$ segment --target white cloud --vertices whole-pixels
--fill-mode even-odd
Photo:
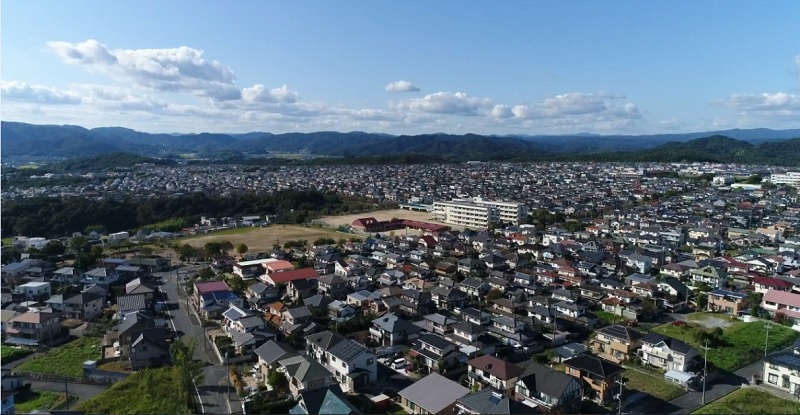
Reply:
[[[294,103],[300,100],[300,94],[289,89],[285,84],[280,87],[268,90],[261,84],[257,84],[250,88],[244,88],[242,91],[242,101],[247,104],[254,103],[273,103],[277,102],[286,103]]]
[[[459,92],[454,93],[448,92],[437,92],[423,97],[400,102],[393,105],[394,109],[436,114],[476,115],[482,110],[491,107],[491,99],[485,98],[471,97],[465,93]]]
[[[81,98],[80,94],[70,91],[61,91],[55,88],[38,85],[31,85],[24,82],[10,81],[0,81],[0,96],[3,100],[47,104],[77,104],[81,103]]]
[[[385,87],[385,91],[390,92],[416,92],[421,91],[419,87],[412,83],[407,81],[400,80],[387,84]]]
[[[781,92],[775,93],[747,94],[735,94],[721,100],[714,101],[715,104],[732,109],[742,114],[750,114],[754,113],[780,115],[797,115],[800,111],[800,96],[793,94]]]
[[[83,42],[75,43],[60,41],[47,42],[47,44],[65,63],[78,66],[128,82],[160,91],[188,91],[199,96],[221,100],[237,99],[242,95],[235,85],[235,76],[232,70],[217,61],[206,61],[202,56],[204,51],[184,46],[168,49],[110,49],[92,38]]]
[[[499,104],[494,106],[491,113],[492,117],[499,119],[512,118],[514,114],[511,107],[504,105]]]

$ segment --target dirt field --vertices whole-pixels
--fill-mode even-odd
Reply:
[[[354,220],[367,217],[373,217],[379,221],[390,220],[394,218],[406,219],[452,226],[439,222],[433,220],[430,212],[422,212],[400,209],[393,210],[388,210],[340,216],[329,216],[320,218],[319,220],[335,228],[341,225],[351,225]],[[454,229],[459,227],[453,226]]]
[[[264,228],[248,228],[247,232],[243,232],[232,234],[212,234],[192,237],[180,240],[181,243],[187,243],[194,246],[202,246],[207,242],[227,240],[234,244],[243,243],[247,245],[250,253],[254,253],[271,251],[272,247],[276,242],[282,245],[285,241],[304,239],[311,243],[316,239],[323,237],[328,237],[338,241],[341,237],[347,239],[353,235],[338,233],[332,230],[307,227],[296,225],[275,225]]]

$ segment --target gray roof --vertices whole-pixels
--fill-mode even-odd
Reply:
[[[328,351],[330,354],[346,362],[348,362],[365,352],[369,352],[369,350],[363,345],[351,339],[345,339],[332,346]]]
[[[501,393],[490,388],[487,388],[468,395],[462,398],[458,399],[458,403],[465,407],[470,409],[473,413],[488,414],[529,414],[538,413],[537,409],[521,404],[521,403],[510,399]]]
[[[263,293],[267,290],[269,289],[269,287],[263,283],[259,282],[257,282],[248,287],[248,290],[255,294],[259,295]]]
[[[310,335],[305,338],[308,344],[313,344],[323,349],[324,350],[329,351],[332,347],[345,339],[345,337],[336,333],[329,331],[323,331],[325,332],[315,333]]]
[[[255,350],[256,355],[262,359],[268,364],[270,364],[289,357],[298,355],[297,351],[287,344],[282,342],[274,341],[268,341]]]
[[[544,394],[557,399],[561,397],[569,385],[575,378],[564,373],[538,363],[533,363],[528,366],[518,382],[522,384],[530,391],[538,391]]]
[[[422,334],[417,340],[421,343],[426,343],[430,345],[435,348],[443,350],[454,344],[449,341],[443,338],[436,335],[430,334]]]
[[[439,313],[432,314],[424,315],[424,319],[440,325],[446,325],[455,323],[457,320],[449,316],[444,315]]]
[[[117,303],[118,311],[129,311],[144,310],[146,307],[146,299],[145,295],[141,294],[134,294],[132,295],[126,295],[117,297]]]
[[[307,382],[334,376],[331,372],[319,363],[308,356],[302,355],[298,355],[279,360],[278,364],[285,368],[288,375],[293,378],[297,379],[300,382]]]
[[[286,311],[289,315],[296,319],[299,318],[310,317],[311,313],[307,306],[301,306],[299,307],[291,308]]]
[[[92,292],[83,292],[64,300],[64,304],[69,304],[84,305],[93,301],[103,298],[103,296],[99,294]]]
[[[651,332],[646,335],[641,339],[642,343],[654,345],[663,342],[673,351],[678,353],[685,354],[689,353],[692,349],[692,347],[680,340],[665,336],[657,333]]]
[[[403,397],[432,414],[438,413],[469,393],[469,389],[437,373],[432,373],[400,391],[397,394]]]
[[[299,403],[288,412],[291,414],[342,414],[340,415],[359,413],[357,409],[350,403],[342,392],[341,388],[338,384],[324,388],[320,388],[300,393],[300,398],[304,404],[305,408],[301,407]]]
[[[597,332],[613,338],[622,340],[628,342],[636,342],[641,336],[637,331],[625,326],[619,325],[611,325],[597,330]]]
[[[252,315],[240,319],[239,322],[245,329],[250,328],[264,326],[265,324],[264,320],[258,315]]]

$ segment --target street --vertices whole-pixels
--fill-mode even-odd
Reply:
[[[194,339],[198,342],[194,358],[206,362],[203,381],[195,386],[195,392],[201,401],[201,413],[232,413],[241,412],[239,404],[233,404],[237,409],[232,411],[232,404],[226,395],[228,376],[227,370],[211,348],[213,346],[205,340],[204,329],[195,314],[188,308],[184,289],[177,285],[183,283],[183,277],[188,268],[182,268],[177,271],[158,273],[152,274],[161,277],[162,281],[160,288],[167,298],[168,313],[171,317],[170,322],[177,337],[185,340]]]
[[[71,404],[71,406],[76,406],[79,402],[87,400],[98,395],[107,389],[107,387],[95,385],[79,383],[67,383],[67,390],[70,394],[79,396],[78,401]],[[25,381],[31,384],[31,389],[34,390],[48,391],[62,393],[65,391],[65,383],[61,382],[37,381]]]

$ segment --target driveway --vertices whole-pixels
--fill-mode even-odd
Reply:
[[[163,284],[159,287],[166,295],[166,300],[169,307],[170,322],[178,337],[185,340],[194,339],[198,341],[194,358],[207,363],[203,371],[204,375],[203,381],[196,385],[196,392],[200,399],[203,413],[224,413],[241,412],[241,410],[233,409],[232,406],[242,406],[231,402],[227,395],[227,386],[228,372],[226,366],[221,363],[212,348],[210,342],[206,341],[205,331],[197,317],[187,306],[187,296],[184,288],[177,285],[182,284],[186,269],[182,268],[178,271],[154,274],[162,277]],[[231,391],[231,396],[235,395],[235,391]]]

